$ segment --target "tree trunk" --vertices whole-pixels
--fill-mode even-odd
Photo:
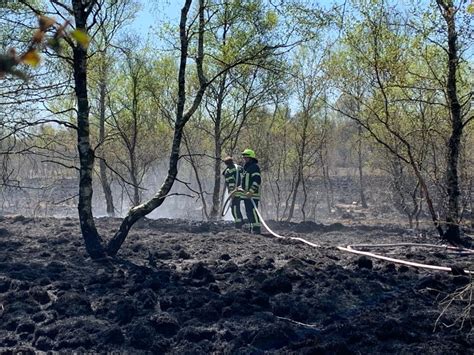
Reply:
[[[218,219],[219,215],[220,203],[220,197],[221,175],[221,159],[220,159],[222,152],[220,143],[218,143],[216,138],[215,152],[214,173],[214,184],[212,200],[212,206],[210,216],[210,220],[214,220]]]
[[[291,181],[289,185],[289,190],[288,194],[285,199],[285,203],[284,208],[282,214],[282,219],[286,214],[288,219],[288,217],[287,212],[290,206],[290,201],[292,198],[294,190],[295,182],[295,175],[293,175]],[[288,176],[288,175],[285,170],[284,168],[284,175],[285,177]]]
[[[417,214],[419,209],[418,192],[420,184],[417,177],[417,183],[414,189],[409,193],[413,207],[411,208],[405,197],[405,191],[407,188],[408,183],[404,180],[404,172],[403,167],[400,160],[397,159],[390,163],[391,167],[390,174],[392,175],[393,181],[392,183],[394,192],[398,197],[397,201],[395,203],[398,209],[402,211],[407,216],[410,228],[413,228],[413,219]]]
[[[213,220],[217,219],[219,214],[220,204],[220,196],[221,174],[221,165],[222,145],[221,136],[222,108],[224,100],[224,95],[226,79],[226,75],[224,74],[220,82],[218,95],[217,98],[217,103],[215,120],[214,125],[214,140],[215,150],[214,173],[214,184],[212,200],[212,206],[210,216]]]
[[[138,174],[137,169],[137,163],[135,154],[134,150],[129,151],[130,167],[130,176],[131,182],[133,185],[133,193],[132,202],[133,206],[138,206],[140,203],[140,195],[139,188],[140,190],[139,183],[137,177]]]
[[[92,174],[94,162],[94,154],[90,144],[89,119],[89,107],[87,85],[87,50],[78,44],[73,49],[73,61],[75,92],[77,103],[77,128],[78,149],[80,164],[79,198],[78,209],[82,235],[84,239],[86,249],[89,255],[93,258],[98,258],[106,256],[101,242],[101,238],[96,229],[92,212]],[[72,1],[76,27],[85,31],[87,19],[87,13],[81,0],[74,0]]]
[[[320,153],[320,157],[323,175],[323,181],[325,189],[326,195],[326,202],[328,211],[330,214],[332,209],[333,203],[333,194],[332,183],[329,174],[329,166],[326,166],[322,151]],[[324,148],[322,147],[321,151]]]
[[[141,203],[140,194],[140,190],[138,178],[138,164],[136,151],[139,137],[139,121],[140,109],[139,105],[140,97],[140,90],[139,86],[140,74],[140,65],[137,61],[138,69],[134,72],[134,61],[133,57],[128,58],[132,83],[132,95],[131,99],[132,103],[131,107],[132,123],[132,129],[131,136],[128,142],[127,146],[129,158],[129,170],[130,180],[132,184],[133,193],[131,199],[132,206],[137,206]]]
[[[419,223],[421,214],[423,210],[423,193],[421,189],[420,188],[419,195],[419,202],[418,209],[415,215],[416,227],[418,230],[419,228]]]
[[[198,186],[198,190],[202,205],[203,209],[203,214],[206,219],[206,220],[210,220],[209,215],[207,209],[207,203],[205,197],[205,192],[203,187],[202,184],[197,166],[193,156],[191,152],[186,134],[183,135],[184,142],[189,156],[189,160],[192,169]]]
[[[358,159],[359,181],[359,186],[361,205],[364,208],[368,208],[367,204],[364,191],[365,186],[364,182],[363,173],[363,169],[362,148],[362,129],[361,125],[358,125]]]
[[[99,144],[103,152],[103,146],[105,139],[105,109],[107,74],[107,70],[105,62],[105,57],[102,66],[100,75],[101,75],[99,86],[100,86],[99,101]],[[108,180],[104,154],[103,153],[99,163],[99,172],[101,183],[105,197],[106,203],[106,211],[109,217],[115,217],[115,210],[113,202],[113,198],[111,189],[110,184]],[[107,55],[104,53],[104,57]]]
[[[298,171],[296,180],[293,191],[292,192],[291,201],[289,209],[288,216],[286,220],[286,222],[290,222],[293,217],[294,213],[295,206],[296,202],[297,193],[301,182],[301,175],[300,171]]]
[[[424,179],[412,155],[410,149],[408,152],[409,156],[409,160],[412,167],[420,185],[421,190],[426,200],[427,205],[434,225],[440,236],[440,237],[444,237],[444,233],[434,208],[428,188]]]
[[[309,116],[309,110],[304,113],[301,140],[301,146],[299,151],[297,171],[297,178],[294,189],[288,217],[286,222],[290,222],[293,217],[295,207],[296,199],[300,184],[303,178],[304,161],[304,157],[306,153],[307,135],[307,131],[309,124],[310,117]]]
[[[473,189],[473,179],[470,180],[469,191],[469,196],[470,214],[471,228],[474,228],[474,208]]]
[[[302,207],[301,205],[302,221],[305,222],[306,220],[306,206],[308,198],[308,193],[306,185],[306,181],[304,177],[303,176],[302,182],[303,196]]]
[[[446,221],[447,225],[447,229],[444,236],[446,239],[456,243],[460,243],[460,213],[459,202],[460,192],[458,170],[458,165],[460,150],[461,139],[463,131],[463,125],[461,113],[461,107],[458,99],[457,92],[456,72],[458,64],[457,45],[457,35],[455,23],[455,9],[452,1],[444,1],[438,0],[438,4],[443,8],[443,16],[447,24],[448,42],[448,65],[447,88],[448,103],[451,119],[451,134],[448,144],[447,179],[448,208]]]

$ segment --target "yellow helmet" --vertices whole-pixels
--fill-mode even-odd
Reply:
[[[254,158],[255,160],[256,156],[256,155],[254,151],[250,149],[246,148],[248,149],[246,149],[242,152],[242,156],[245,157]]]

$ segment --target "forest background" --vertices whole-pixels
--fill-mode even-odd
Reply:
[[[62,22],[87,34],[86,46],[66,36],[57,49],[47,45],[40,48],[41,62],[4,72],[0,89],[1,214],[73,216],[79,212],[85,238],[94,229],[89,216],[124,216],[129,229],[138,217],[176,217],[212,220],[219,219],[223,197],[222,158],[228,154],[237,157],[248,146],[257,152],[263,175],[262,210],[265,217],[285,221],[328,221],[339,211],[358,205],[375,219],[392,219],[395,213],[412,228],[427,220],[447,239],[458,240],[462,227],[474,224],[473,87],[474,2],[468,1],[393,1],[361,0],[315,3],[300,1],[183,1],[185,11],[171,16],[170,2],[145,3],[129,0],[66,1],[3,1],[0,10],[1,53],[27,52],[38,25],[38,16],[47,16],[58,22],[44,34],[52,38]],[[149,31],[143,28],[150,22],[143,9],[160,12]],[[129,219],[138,206],[146,207]]]

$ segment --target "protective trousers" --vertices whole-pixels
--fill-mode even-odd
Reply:
[[[261,225],[260,220],[255,209],[256,206],[258,209],[258,204],[259,200],[257,199],[246,198],[244,201],[247,218],[249,222],[250,226],[250,232],[253,234],[260,234],[261,232]],[[252,202],[253,199],[254,205]],[[255,208],[254,206],[255,203]]]
[[[235,224],[236,228],[241,228],[243,224],[243,215],[242,215],[240,206],[241,198],[239,197],[233,197],[231,201],[231,211]]]

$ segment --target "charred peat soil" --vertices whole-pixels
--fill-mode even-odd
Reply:
[[[463,326],[454,322],[466,305],[455,303],[438,319],[443,309],[440,303],[447,295],[471,282],[469,276],[415,268],[339,251],[335,246],[362,243],[394,243],[409,242],[439,244],[439,238],[429,233],[418,234],[398,226],[348,226],[340,224],[324,225],[313,223],[270,223],[276,232],[286,236],[301,237],[322,247],[315,248],[294,240],[278,239],[268,235],[257,236],[234,230],[227,222],[195,222],[165,219],[140,221],[132,230],[116,258],[93,262],[86,254],[77,219],[32,218],[18,216],[0,218],[0,353],[62,352],[185,354],[343,354],[385,353],[464,354],[474,350],[473,314],[468,314]],[[399,248],[380,251],[391,256],[423,263],[446,266],[459,265],[473,271],[473,256],[456,256],[441,249]],[[119,225],[119,219],[97,218],[97,228],[108,239]]]

